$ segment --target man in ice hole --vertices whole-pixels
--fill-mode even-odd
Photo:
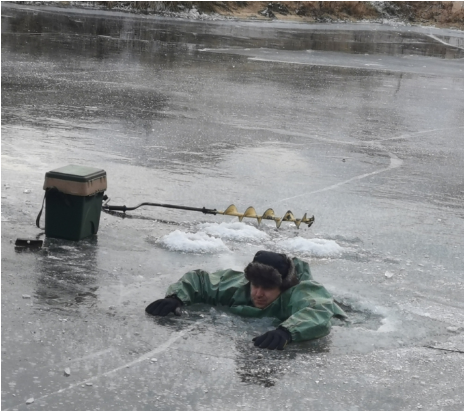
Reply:
[[[330,293],[320,284],[312,279],[309,264],[295,257],[291,259],[285,255],[267,251],[258,251],[243,273],[230,269],[209,273],[202,270],[196,270],[186,273],[180,280],[169,287],[165,298],[156,301],[147,306],[146,312],[155,316],[165,316],[172,312],[177,315],[181,315],[180,308],[184,305],[200,303],[229,306],[232,313],[243,316],[258,317],[274,317],[282,321],[278,328],[252,339],[256,347],[283,350],[288,343],[320,338],[330,333],[332,317],[345,318],[346,314],[334,301]]]

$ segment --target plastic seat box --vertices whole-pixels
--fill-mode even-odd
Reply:
[[[46,191],[45,202],[45,235],[48,237],[72,240],[79,240],[98,233],[104,191],[107,189],[106,172],[101,169],[90,167],[74,165],[68,165],[46,173],[44,187]]]

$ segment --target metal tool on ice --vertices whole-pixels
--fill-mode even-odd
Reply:
[[[300,219],[295,218],[295,217],[291,211],[286,212],[283,217],[279,217],[275,216],[274,210],[270,208],[265,211],[262,215],[258,215],[253,207],[248,207],[244,213],[239,213],[235,205],[231,205],[226,209],[224,211],[215,209],[199,208],[175,205],[144,202],[134,207],[118,206],[114,206],[103,204],[102,209],[109,211],[120,211],[124,212],[137,209],[142,206],[155,206],[168,208],[202,212],[206,214],[218,215],[217,214],[234,216],[238,217],[240,222],[245,218],[256,218],[259,224],[260,224],[262,220],[274,220],[278,229],[282,222],[294,222],[297,228],[303,223],[307,224],[309,228],[314,223],[314,216],[307,218],[307,213]]]

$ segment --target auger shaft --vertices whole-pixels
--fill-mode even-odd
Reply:
[[[102,207],[107,210],[112,211],[120,211],[124,212],[137,209],[142,206],[155,206],[174,209],[179,209],[193,211],[202,212],[205,214],[211,214],[215,215],[219,212],[215,209],[206,209],[205,207],[199,208],[183,206],[167,204],[145,202],[138,205],[134,207],[118,206],[103,205]]]
[[[236,206],[232,204],[224,211],[214,209],[198,208],[168,204],[152,203],[146,202],[133,207],[119,206],[113,206],[105,204],[101,207],[105,210],[112,211],[121,211],[124,213],[127,211],[134,210],[142,206],[154,206],[192,211],[202,212],[205,214],[210,214],[214,215],[218,214],[238,217],[240,222],[245,218],[256,218],[259,224],[260,224],[262,220],[274,220],[278,229],[280,227],[282,222],[294,222],[297,228],[303,223],[307,224],[309,228],[314,223],[314,216],[307,218],[307,213],[305,213],[302,219],[296,219],[291,211],[287,211],[283,217],[277,217],[271,208],[267,209],[262,215],[258,215],[253,207],[248,207],[244,213],[238,212]]]

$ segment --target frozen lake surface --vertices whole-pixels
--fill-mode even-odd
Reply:
[[[229,21],[196,22],[117,13],[2,3],[2,410],[464,410],[464,316],[463,243],[464,199],[463,158],[464,148],[464,37],[461,31],[368,24],[302,24]],[[350,325],[336,322],[329,337],[288,346],[283,353],[255,349],[251,337],[274,327],[275,320],[238,318],[225,308],[185,307],[183,317],[154,318],[144,314],[145,305],[163,296],[167,287],[189,269],[244,268],[259,248],[300,256],[310,263],[314,278],[325,285],[350,314]],[[45,172],[70,164],[92,166],[107,171],[109,204],[134,206],[144,201],[223,209],[234,203],[241,213],[251,205],[260,213],[271,207],[280,217],[289,209],[298,217],[315,215],[312,228],[285,223],[277,230],[274,224],[184,211],[146,207],[122,215],[102,213],[98,236],[75,242],[44,237],[34,223],[42,203]],[[41,251],[14,249],[15,238],[45,238]]]

